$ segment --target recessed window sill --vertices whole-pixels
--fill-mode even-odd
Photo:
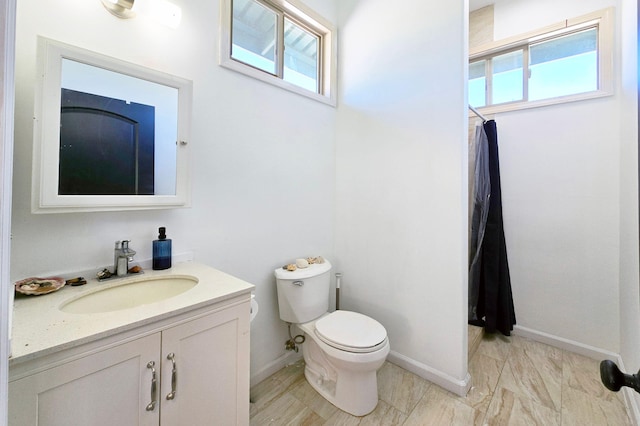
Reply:
[[[334,107],[338,104],[334,96],[327,96],[307,90],[264,72],[230,58],[226,59],[220,58],[220,65],[223,67],[245,75],[294,93]]]
[[[484,115],[486,115],[515,111],[541,107],[549,106],[573,102],[612,96],[614,92],[603,90],[596,91],[554,98],[532,101],[507,103],[480,107],[475,108]]]

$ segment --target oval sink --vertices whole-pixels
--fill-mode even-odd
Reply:
[[[198,278],[191,276],[184,276],[165,276],[144,278],[119,284],[87,293],[64,303],[60,306],[60,310],[68,313],[85,314],[100,313],[128,309],[165,300],[186,292],[198,284]]]

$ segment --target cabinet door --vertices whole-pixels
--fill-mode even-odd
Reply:
[[[9,425],[14,426],[68,426],[159,425],[159,408],[157,403],[154,411],[146,411],[147,404],[151,401],[151,369],[147,368],[148,361],[154,361],[159,389],[159,363],[160,333],[106,349],[98,353],[92,354],[9,383]]]
[[[249,317],[250,307],[248,303],[222,310],[164,331],[162,335],[162,409],[161,424],[174,426],[213,425],[219,426],[230,425],[249,425]],[[172,353],[176,368],[175,394],[173,399],[167,399],[167,395],[171,392],[173,362],[167,358]]]

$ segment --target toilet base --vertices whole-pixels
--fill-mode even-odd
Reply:
[[[305,369],[305,377],[310,385],[322,396],[328,401],[339,409],[348,413],[354,416],[363,416],[372,412],[376,407],[378,402],[377,381],[376,373],[362,374],[355,374],[361,377],[341,377],[340,383],[330,380],[325,380],[318,374],[307,366]],[[349,374],[341,372],[341,376]]]
[[[307,335],[307,339],[303,345],[303,354],[305,362],[305,377],[311,386],[323,397],[338,408],[355,416],[363,416],[373,411],[376,407],[378,402],[377,371],[382,365],[389,350],[388,345],[384,347],[375,362],[354,364],[330,357],[321,349],[313,337]]]

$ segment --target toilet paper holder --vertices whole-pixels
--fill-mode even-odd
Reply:
[[[256,300],[255,299],[255,295],[253,294],[251,295],[250,308],[250,323],[254,320],[257,315],[259,310],[259,306]]]

